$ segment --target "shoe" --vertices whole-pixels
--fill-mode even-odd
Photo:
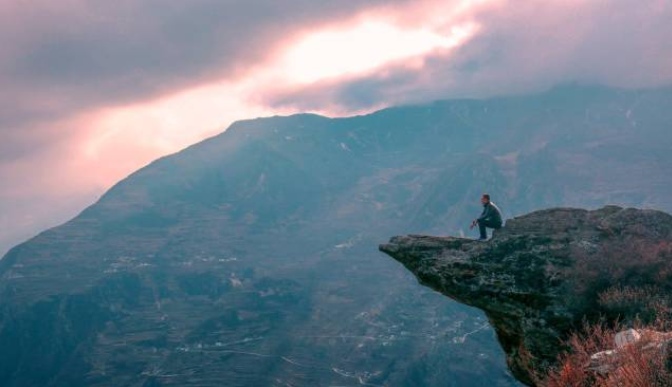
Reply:
[[[479,238],[476,240],[481,241],[486,241],[489,239],[487,238]]]

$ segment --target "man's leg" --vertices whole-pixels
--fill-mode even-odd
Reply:
[[[487,233],[486,226],[486,222],[482,221],[478,221],[478,223],[480,234],[480,239],[487,239]]]
[[[487,221],[480,221],[478,222],[480,234],[480,238],[483,239],[487,239],[487,229],[485,228],[499,229],[501,228],[501,224],[486,220]]]

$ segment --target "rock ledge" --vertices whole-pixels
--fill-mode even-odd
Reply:
[[[496,232],[491,240],[484,242],[461,238],[413,235],[393,237],[388,243],[380,245],[380,250],[394,258],[415,274],[421,284],[428,286],[461,303],[476,307],[485,312],[496,331],[512,373],[522,382],[531,384],[530,369],[537,371],[553,364],[561,348],[560,341],[584,319],[597,318],[600,313],[596,298],[600,292],[613,286],[638,285],[626,274],[655,271],[655,266],[669,262],[672,233],[672,216],[658,211],[620,208],[615,205],[593,210],[559,208],[540,211],[509,220],[504,228]],[[658,278],[663,288],[668,289],[670,284],[667,278]],[[643,274],[639,280],[648,280]]]

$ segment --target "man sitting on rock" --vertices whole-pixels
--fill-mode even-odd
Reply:
[[[482,194],[481,202],[484,208],[481,216],[473,221],[470,227],[470,230],[474,228],[477,224],[479,226],[480,234],[479,240],[487,240],[487,232],[486,228],[499,229],[502,227],[502,218],[500,210],[495,204],[491,202],[489,194]]]

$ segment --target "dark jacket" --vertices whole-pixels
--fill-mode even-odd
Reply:
[[[487,202],[489,203],[484,204],[484,208],[482,213],[478,220],[480,222],[486,222],[493,225],[493,226],[500,227],[502,226],[502,216],[500,211],[498,207],[492,202]]]

